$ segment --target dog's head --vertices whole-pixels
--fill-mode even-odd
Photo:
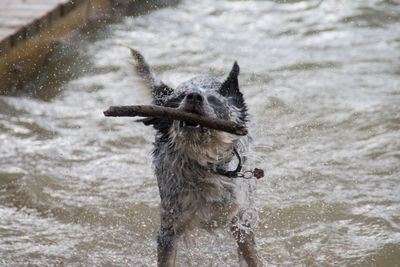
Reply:
[[[222,82],[218,78],[207,76],[199,76],[181,84],[162,103],[162,105],[179,109],[203,116],[212,117],[233,121],[244,124],[247,122],[247,110],[242,93],[240,92],[238,83],[239,67],[236,61],[231,71],[226,80]],[[158,131],[161,139],[178,150],[201,162],[218,162],[231,152],[239,137],[228,133],[211,129],[205,128],[199,125],[181,121],[173,121],[164,119],[152,118],[142,120],[146,125],[153,124]]]

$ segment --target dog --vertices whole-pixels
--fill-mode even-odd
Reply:
[[[255,189],[255,177],[243,177],[242,169],[246,162],[250,136],[241,137],[220,131],[205,128],[197,124],[181,121],[176,121],[160,118],[146,118],[139,121],[147,125],[152,125],[157,131],[155,139],[153,154],[153,165],[158,184],[161,201],[160,208],[160,224],[157,234],[157,244],[158,266],[175,266],[177,243],[181,236],[195,227],[201,227],[210,231],[220,227],[229,227],[238,245],[239,266],[263,266],[257,253],[252,224],[255,216],[252,201]],[[176,89],[172,89],[156,77],[152,69],[139,52],[131,48],[131,52],[135,60],[136,71],[143,80],[151,88],[153,97],[153,104],[163,106],[170,107],[208,117],[215,117],[243,124],[248,124],[248,111],[238,83],[239,65],[235,62],[228,76],[224,81],[212,76],[198,76],[179,85]]]

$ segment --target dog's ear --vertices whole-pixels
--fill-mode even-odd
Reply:
[[[152,69],[146,61],[141,53],[134,49],[129,47],[131,54],[135,60],[135,68],[137,73],[147,85],[151,88],[153,97],[153,103],[157,105],[163,105],[165,101],[168,96],[172,95],[174,90],[165,84],[160,80],[156,76]]]
[[[239,92],[238,76],[240,71],[239,65],[238,65],[236,61],[235,61],[233,66],[231,70],[229,75],[222,85],[220,89],[220,94],[227,97],[231,96],[235,96],[237,92]]]
[[[227,79],[224,81],[219,91],[221,95],[231,98],[233,100],[233,104],[237,107],[241,109],[241,108],[245,108],[245,104],[243,96],[239,89],[238,77],[240,70],[238,63],[235,61]]]

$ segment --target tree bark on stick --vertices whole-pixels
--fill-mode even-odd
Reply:
[[[104,112],[104,116],[119,117],[135,117],[135,116],[163,118],[173,120],[178,120],[187,122],[192,123],[196,123],[204,127],[223,131],[237,135],[241,135],[242,136],[247,135],[248,131],[245,125],[239,124],[232,121],[224,120],[218,118],[214,118],[203,116],[196,114],[187,112],[173,108],[159,106],[153,105],[134,105],[130,106],[112,106]]]

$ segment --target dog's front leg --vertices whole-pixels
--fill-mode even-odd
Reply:
[[[239,219],[235,217],[232,222],[231,230],[235,239],[237,242],[238,246],[239,262],[240,266],[258,267],[263,266],[262,262],[258,256],[256,248],[256,245],[253,231],[252,230],[246,222],[246,224],[242,224]]]
[[[176,250],[177,236],[172,227],[168,228],[163,228],[165,227],[161,226],[160,227],[157,234],[157,240],[158,266],[161,267],[171,267],[175,266]]]

